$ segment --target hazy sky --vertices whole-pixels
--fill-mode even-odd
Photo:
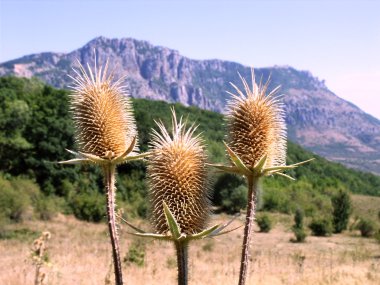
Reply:
[[[328,87],[339,96],[350,101],[380,119],[380,1],[350,0],[259,1],[224,1],[220,0],[188,1],[99,1],[86,0],[78,1],[61,0],[39,1],[0,0],[0,63],[28,54],[45,51],[68,52],[80,47],[93,38],[102,35],[108,37],[131,37],[178,50],[183,55],[196,59],[207,59],[216,58],[235,61],[256,67],[279,65],[289,65],[298,69],[309,70],[320,79],[325,79]]]

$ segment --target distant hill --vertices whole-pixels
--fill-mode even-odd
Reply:
[[[79,59],[82,63],[94,63],[94,49],[102,63],[108,58],[117,76],[126,75],[133,97],[178,102],[187,106],[192,105],[212,111],[223,112],[228,95],[224,90],[232,90],[228,82],[240,83],[237,72],[250,79],[250,68],[234,62],[218,60],[193,60],[180,55],[177,51],[153,45],[147,42],[128,38],[122,39],[110,39],[99,36],[82,47],[67,54],[59,53],[45,53],[30,55],[0,64],[0,76],[11,75],[26,77],[36,76],[48,84],[65,89],[71,82],[67,75],[72,73],[71,67],[75,66],[75,60]],[[338,97],[325,86],[324,82],[314,77],[307,71],[299,71],[291,67],[255,68],[256,77],[265,80],[271,75],[271,88],[281,84],[281,93],[285,94],[284,98],[287,114],[288,131],[290,139],[328,159],[340,162],[350,167],[380,174],[380,121],[362,111],[354,105]]]
[[[0,218],[16,220],[26,214],[30,215],[29,206],[33,206],[35,214],[46,218],[55,210],[72,213],[79,218],[99,222],[104,216],[104,198],[102,178],[99,168],[88,165],[79,166],[61,165],[57,161],[73,158],[65,149],[75,150],[73,124],[68,106],[69,94],[66,90],[58,90],[35,79],[11,77],[0,77]],[[263,185],[259,193],[259,207],[265,210],[292,213],[299,207],[303,208],[307,216],[331,213],[331,197],[340,189],[360,194],[380,196],[380,176],[349,169],[340,164],[331,162],[308,151],[293,143],[288,142],[287,162],[293,163],[316,157],[314,161],[289,172],[297,180],[292,182],[282,177],[269,177],[263,180]],[[117,194],[119,206],[125,209],[131,215],[147,216],[147,203],[146,164],[142,161],[120,165],[118,169]],[[178,116],[182,116],[199,125],[197,132],[202,132],[207,148],[210,162],[222,162],[226,160],[226,154],[222,141],[225,137],[224,118],[221,114],[192,106],[188,108],[176,102],[174,106]],[[152,128],[156,127],[154,120],[162,120],[168,127],[171,118],[170,109],[173,105],[163,101],[154,101],[143,99],[133,99],[133,106],[139,134],[138,138],[141,151],[147,149]],[[238,211],[237,205],[246,199],[246,187],[241,177],[212,172],[213,204],[228,212]]]
[[[54,161],[67,159],[71,157],[64,149],[75,149],[73,138],[73,124],[68,109],[68,92],[64,90],[57,90],[38,81],[21,78],[9,77],[2,77],[0,81],[0,127],[4,130],[0,134],[0,172],[16,175],[27,175],[35,178],[44,191],[64,191],[59,189],[65,180],[80,179],[73,174],[77,172],[72,168],[54,163]],[[369,173],[349,169],[340,164],[331,162],[310,152],[291,142],[288,142],[288,164],[306,160],[312,157],[317,158],[313,162],[291,171],[290,174],[299,180],[306,182],[313,188],[325,191],[328,188],[344,187],[352,192],[380,196],[380,177]],[[218,113],[194,107],[186,107],[176,102],[174,106],[178,115],[188,119],[188,121],[199,124],[198,131],[202,133],[206,141],[209,158],[212,162],[220,162],[226,159],[225,150],[222,142],[225,137],[224,116]],[[133,103],[139,135],[139,141],[140,149],[146,150],[149,142],[151,129],[156,127],[154,120],[161,120],[169,126],[170,119],[170,104],[163,101],[154,101],[143,99],[134,99]],[[287,187],[290,183],[280,177],[273,180],[277,184]]]

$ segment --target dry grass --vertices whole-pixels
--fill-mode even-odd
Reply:
[[[353,213],[354,216],[358,216],[373,220],[374,221],[380,222],[378,215],[378,214],[380,210],[380,197],[367,196],[363,195],[352,195],[353,207],[354,210]]]
[[[380,279],[380,246],[372,239],[365,239],[345,234],[326,238],[308,237],[306,244],[297,244],[289,242],[293,234],[281,224],[277,224],[269,234],[255,233],[252,248],[251,278],[246,284],[367,284],[377,284]],[[71,217],[60,216],[52,222],[30,222],[12,227],[17,228],[27,228],[37,231],[49,230],[52,234],[49,244],[50,259],[53,265],[46,269],[49,274],[49,284],[84,284],[104,284],[111,260],[109,244],[105,225],[80,222]],[[205,240],[190,244],[190,284],[236,284],[238,276],[242,227],[239,230],[213,240]],[[144,267],[124,266],[125,284],[137,285],[142,284],[159,285],[176,284],[176,264],[173,247],[170,243],[148,241]],[[33,237],[21,240],[0,240],[0,285],[18,285],[33,284],[34,267],[28,257]],[[121,243],[124,258],[127,249],[133,238],[122,232]],[[218,221],[225,221],[227,217],[219,216]],[[286,220],[286,217],[277,216],[276,220]],[[241,220],[234,224],[244,224]]]

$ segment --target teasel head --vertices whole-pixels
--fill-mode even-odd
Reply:
[[[112,162],[116,164],[124,162],[130,158],[134,158],[138,150],[137,143],[137,132],[131,104],[128,97],[128,93],[123,83],[123,77],[115,81],[113,74],[108,71],[108,59],[105,65],[98,68],[95,57],[95,63],[93,71],[87,63],[87,70],[78,62],[79,68],[74,70],[76,76],[69,76],[75,81],[72,90],[70,105],[76,129],[75,136],[79,151],[77,152],[69,151],[77,156],[77,158],[62,163],[69,163],[94,162],[99,164]]]
[[[248,169],[253,169],[265,156],[264,168],[284,166],[286,162],[286,126],[284,116],[283,105],[276,94],[279,88],[277,88],[267,94],[269,81],[265,84],[256,85],[253,69],[252,71],[252,87],[250,87],[245,79],[240,76],[244,87],[244,91],[242,91],[235,85],[231,83],[238,94],[229,93],[233,97],[228,103],[228,112],[227,117],[228,131],[228,146],[241,160]]]
[[[161,122],[157,122],[158,131],[153,130],[151,146],[151,155],[148,160],[148,175],[150,187],[150,193],[152,209],[152,221],[157,233],[162,234],[168,233],[169,229],[164,209],[164,203],[165,203],[177,222],[180,229],[181,233],[188,235],[194,234],[204,230],[210,214],[209,191],[209,186],[207,180],[206,161],[207,157],[205,153],[203,142],[199,135],[194,135],[196,128],[194,125],[186,129],[186,123],[181,118],[178,122],[173,108],[172,111],[172,130],[171,135]]]

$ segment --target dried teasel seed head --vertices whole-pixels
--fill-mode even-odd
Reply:
[[[78,62],[79,66],[79,70],[74,69],[76,76],[72,77],[75,83],[73,87],[73,92],[71,96],[71,106],[76,128],[76,139],[80,151],[86,153],[102,158],[111,159],[124,154],[130,145],[137,133],[131,105],[125,88],[122,84],[124,78],[114,81],[113,74],[108,72],[108,60],[104,67],[97,67],[95,58],[94,72],[87,63],[87,70]]]
[[[166,234],[169,230],[164,213],[163,202],[165,202],[176,219],[182,233],[189,235],[202,231],[205,227],[210,214],[209,193],[209,188],[207,180],[206,164],[206,157],[202,140],[198,136],[194,136],[194,132],[197,127],[192,126],[186,130],[185,125],[181,118],[178,123],[174,110],[172,109],[173,116],[172,121],[172,136],[161,122],[156,122],[160,131],[153,130],[151,146],[152,155],[148,159],[148,175],[150,186],[150,194],[152,210],[151,216],[153,225],[158,233],[162,234]]]
[[[238,94],[228,93],[232,95],[232,99],[228,103],[228,115],[227,115],[229,134],[228,143],[229,147],[241,158],[245,165],[251,168],[265,155],[267,156],[265,167],[283,166],[286,162],[286,125],[284,117],[283,105],[275,95],[279,87],[275,89],[267,95],[267,91],[269,83],[257,85],[255,82],[254,73],[252,69],[252,90],[249,86],[246,80],[240,76],[244,87],[244,92],[231,83]]]

